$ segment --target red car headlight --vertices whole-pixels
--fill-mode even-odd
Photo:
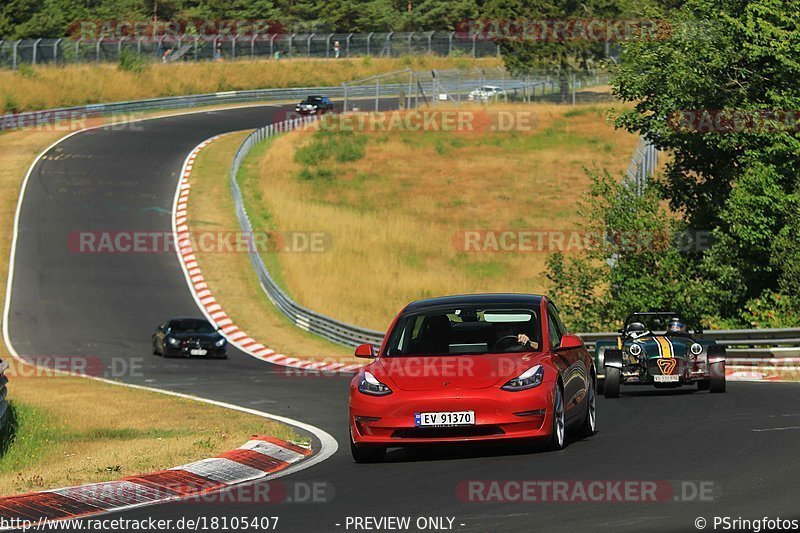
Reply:
[[[543,367],[540,365],[535,365],[517,377],[510,380],[501,387],[504,390],[514,392],[534,388],[538,386],[542,383],[544,375]]]
[[[368,371],[365,371],[359,381],[358,389],[361,393],[374,396],[384,396],[392,393],[392,391],[389,387],[378,380],[373,374]]]

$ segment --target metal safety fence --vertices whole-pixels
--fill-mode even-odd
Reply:
[[[499,55],[499,45],[490,40],[480,38],[478,34],[470,35],[454,32],[429,32],[295,33],[244,35],[173,35],[87,39],[79,38],[0,40],[0,67],[17,68],[24,63],[28,65],[117,62],[125,53],[134,53],[154,62],[217,61],[264,58],[276,59],[287,58],[307,58],[330,59],[364,56],[385,57],[426,54],[442,56],[487,57]]]
[[[319,335],[335,343],[351,347],[366,343],[380,345],[383,333],[347,324],[311,310],[296,303],[277,283],[268,271],[258,251],[250,251],[249,258],[256,272],[263,290],[269,299],[283,315],[299,328]],[[247,137],[240,146],[234,156],[230,171],[230,185],[234,201],[236,213],[241,229],[248,234],[253,234],[254,230],[246,209],[243,195],[239,186],[237,177],[242,164],[248,153],[257,145],[269,137],[303,127],[315,121],[317,117],[304,117],[275,123],[256,130]]]

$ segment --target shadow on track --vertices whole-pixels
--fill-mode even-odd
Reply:
[[[427,445],[421,444],[410,445],[400,448],[390,448],[383,463],[395,463],[474,459],[493,457],[512,457],[526,455],[539,455],[558,454],[563,452],[549,450],[542,441],[529,441],[521,440],[512,442],[498,442],[482,443],[474,442],[466,443],[454,442],[443,444],[439,443]],[[583,441],[589,440],[593,437],[567,437],[567,446]]]

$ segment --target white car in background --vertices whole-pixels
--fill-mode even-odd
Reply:
[[[506,91],[497,86],[486,85],[475,89],[469,93],[468,99],[472,101],[478,100],[483,101],[496,100],[502,97],[503,99],[506,95]]]

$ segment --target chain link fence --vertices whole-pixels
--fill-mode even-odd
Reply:
[[[91,40],[71,38],[0,41],[0,66],[15,69],[24,63],[28,65],[117,62],[124,53],[135,53],[155,62],[208,61],[265,58],[345,58],[362,56],[385,57],[426,54],[442,56],[485,57],[499,56],[499,46],[492,41],[454,32],[372,32],[368,33],[318,33],[269,34],[249,36],[195,36],[191,35],[104,39]]]
[[[378,109],[379,102],[386,94],[400,98],[400,107],[409,109],[425,105],[435,107],[440,103],[448,102],[457,104],[469,101],[484,103],[488,101],[517,102],[547,101],[560,102],[562,98],[561,82],[554,77],[544,74],[512,75],[502,67],[492,68],[483,68],[416,71],[409,69],[367,78],[342,84],[345,111],[373,111]],[[609,83],[609,74],[605,71],[593,71],[574,75],[566,80],[566,103],[583,103],[589,101],[610,100],[610,95],[599,93],[583,93],[584,89]],[[374,96],[371,102],[362,97],[370,94]],[[353,96],[358,99],[358,103],[352,103]]]

